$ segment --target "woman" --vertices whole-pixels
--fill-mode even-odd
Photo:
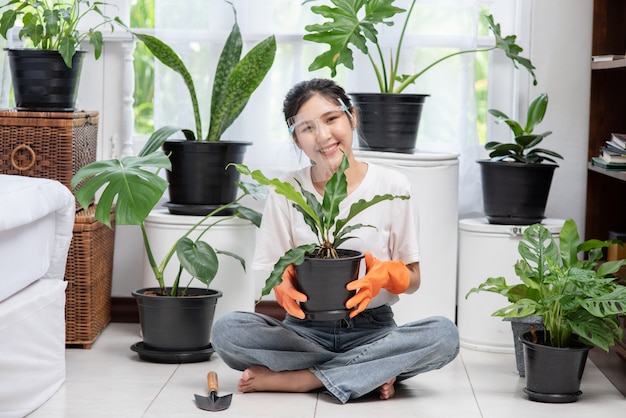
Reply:
[[[232,368],[244,371],[237,388],[242,392],[266,391],[305,392],[324,388],[342,403],[376,391],[380,399],[393,398],[395,382],[444,366],[455,358],[459,349],[458,331],[451,321],[443,317],[433,317],[397,327],[390,306],[398,300],[398,293],[414,293],[420,286],[419,251],[411,200],[394,199],[368,208],[353,221],[375,226],[354,231],[358,239],[349,240],[349,248],[365,252],[366,274],[346,286],[358,293],[345,303],[351,314],[344,320],[325,321],[308,319],[298,304],[307,300],[294,286],[295,270],[292,265],[284,271],[282,283],[274,288],[276,300],[288,312],[283,322],[257,313],[235,312],[224,315],[215,322],[212,333],[212,344],[219,356]],[[283,105],[284,116],[295,144],[310,160],[311,166],[286,175],[285,181],[298,182],[321,201],[326,183],[346,154],[350,166],[345,172],[348,184],[348,197],[339,210],[347,211],[351,203],[359,199],[370,199],[376,194],[410,195],[410,184],[405,177],[394,171],[356,160],[352,150],[353,134],[357,125],[357,114],[344,90],[331,80],[315,79],[299,83],[288,92]],[[282,196],[271,192],[265,206],[261,228],[258,234],[253,268],[270,271],[277,260],[286,250],[316,240],[299,212]]]

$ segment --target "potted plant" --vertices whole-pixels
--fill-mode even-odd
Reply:
[[[359,264],[364,255],[358,251],[337,248],[354,237],[348,235],[353,231],[363,227],[374,227],[370,225],[349,223],[354,217],[371,206],[386,200],[401,199],[408,199],[410,196],[376,195],[370,201],[360,200],[350,206],[349,215],[344,218],[338,218],[340,205],[348,195],[345,171],[349,165],[347,158],[344,153],[341,163],[324,187],[323,202],[319,202],[314,195],[297,184],[300,190],[296,189],[295,185],[275,178],[269,179],[259,170],[252,171],[244,164],[234,164],[235,168],[242,174],[249,176],[261,185],[272,187],[276,193],[287,198],[302,215],[307,223],[316,235],[317,241],[288,250],[275,264],[273,269],[266,281],[260,299],[271,292],[273,288],[281,283],[284,271],[291,263],[295,266],[297,284],[302,292],[308,296],[308,300],[300,305],[308,318],[316,320],[344,319],[349,313],[345,306],[346,301],[356,292],[345,289],[346,284],[357,279]]]
[[[552,132],[534,133],[536,126],[543,120],[548,104],[548,95],[542,92],[530,104],[527,112],[525,124],[515,121],[499,110],[489,108],[488,113],[496,117],[495,123],[506,123],[514,137],[512,142],[504,142],[490,141],[485,144],[485,149],[489,151],[490,159],[477,161],[480,165],[483,191],[483,200],[485,216],[490,223],[513,225],[529,225],[543,220],[554,171],[558,166],[554,158],[563,158],[560,154],[537,146]]]
[[[319,24],[305,25],[305,30],[311,33],[305,34],[303,39],[318,43],[328,44],[329,49],[316,57],[309,67],[311,72],[328,66],[332,77],[336,76],[337,66],[342,65],[351,70],[353,69],[353,52],[354,48],[368,57],[379,85],[380,93],[350,93],[362,113],[361,122],[363,135],[367,142],[359,145],[376,150],[406,152],[410,153],[414,151],[421,112],[426,95],[401,93],[427,71],[441,62],[458,55],[499,49],[505,52],[515,66],[520,65],[528,70],[536,82],[531,61],[519,55],[523,49],[515,43],[516,35],[502,36],[500,25],[495,23],[492,15],[486,16],[487,22],[495,37],[495,47],[458,51],[438,59],[415,74],[398,74],[402,52],[402,45],[407,26],[416,2],[413,0],[408,10],[394,6],[394,0],[330,0],[335,7],[326,5],[310,7],[312,12],[329,20]],[[384,51],[379,43],[377,26],[383,25],[390,26],[394,25],[394,16],[405,13],[402,29],[395,51]],[[381,124],[376,121],[382,120],[397,121],[402,127],[392,124]],[[305,0],[305,4],[316,0]],[[382,131],[384,125],[389,128]]]
[[[98,192],[102,190],[95,213],[95,218],[110,227],[110,213],[114,209],[116,225],[138,225],[141,229],[145,251],[158,286],[134,291],[133,296],[137,299],[141,323],[143,342],[132,346],[143,359],[161,362],[187,362],[207,360],[213,352],[210,346],[210,335],[217,298],[221,297],[221,291],[208,288],[219,269],[218,255],[222,254],[238,259],[245,270],[245,260],[234,253],[217,250],[200,238],[213,226],[236,217],[248,220],[259,226],[261,214],[253,210],[236,204],[245,196],[262,197],[261,190],[253,184],[238,183],[243,193],[230,204],[217,208],[202,218],[178,239],[160,262],[155,259],[145,228],[145,220],[167,189],[167,181],[158,175],[159,169],[170,169],[171,163],[161,148],[153,149],[147,146],[136,156],[93,162],[80,169],[72,179],[72,186],[75,190],[76,198],[83,208],[88,207]],[[164,272],[175,253],[180,265],[172,286],[166,286]],[[204,284],[206,288],[192,288],[189,283],[180,283],[183,270]],[[221,216],[226,208],[235,205],[231,215]],[[199,232],[197,239],[191,239],[189,235],[195,231]]]
[[[9,48],[8,53],[17,110],[66,111],[73,111],[75,103],[82,64],[85,52],[80,50],[80,44],[87,39],[94,49],[95,59],[99,58],[102,52],[103,36],[99,28],[107,24],[113,32],[113,22],[121,23],[118,18],[112,19],[104,15],[100,7],[108,3],[103,2],[87,0],[9,0],[0,5],[0,9],[5,9],[0,20],[0,35],[7,40],[8,31],[16,26],[17,21],[21,21],[22,25],[18,34],[20,40],[25,40],[27,48]],[[82,19],[95,13],[101,16],[102,21],[82,34],[77,28]]]
[[[576,224],[572,219],[567,219],[559,234],[558,246],[549,230],[541,224],[533,224],[524,231],[524,236],[518,247],[521,258],[515,265],[515,272],[522,283],[509,285],[504,277],[490,278],[468,292],[466,297],[475,292],[486,291],[504,295],[511,304],[496,311],[492,315],[508,318],[522,318],[534,315],[542,318],[544,332],[533,330],[521,337],[524,348],[526,387],[524,391],[531,400],[547,402],[573,402],[581,393],[579,389],[588,351],[593,346],[606,350],[617,341],[621,340],[623,332],[619,324],[618,315],[626,312],[626,288],[618,283],[613,275],[626,261],[622,260],[607,262],[598,265],[603,253],[602,249],[611,245],[612,241],[588,240],[581,243]],[[587,254],[587,259],[579,259],[579,253]]]
[[[223,48],[215,71],[212,90],[209,129],[204,135],[194,81],[184,63],[172,48],[154,36],[137,33],[133,33],[152,53],[162,63],[181,75],[188,90],[193,108],[195,129],[166,126],[159,129],[151,136],[148,143],[158,147],[163,146],[172,163],[172,170],[168,173],[170,201],[166,205],[171,213],[182,214],[203,215],[233,200],[237,190],[235,184],[239,178],[238,172],[233,168],[225,170],[226,165],[232,162],[241,163],[249,142],[221,140],[222,134],[234,122],[244,109],[250,97],[263,80],[271,67],[276,53],[276,42],[273,35],[255,45],[245,56],[241,57],[243,41],[236,18],[236,11],[233,6],[235,21]],[[184,134],[185,140],[167,140],[179,130]]]

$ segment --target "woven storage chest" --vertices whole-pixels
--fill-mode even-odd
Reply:
[[[95,220],[96,205],[92,205],[86,210],[77,211],[73,231],[73,238],[70,246],[66,268],[65,279],[68,283],[66,291],[66,345],[79,345],[85,348],[89,348],[110,321],[111,291],[113,256],[115,232],[100,222]],[[112,214],[111,222],[114,227],[114,219]]]
[[[71,179],[76,172],[85,165],[96,160],[97,145],[98,111],[56,112],[32,112],[9,110],[0,110],[0,173],[52,179],[57,180],[71,189]]]

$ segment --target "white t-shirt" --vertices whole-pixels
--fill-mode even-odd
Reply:
[[[370,253],[380,260],[401,260],[406,264],[419,262],[418,232],[413,209],[414,195],[410,200],[396,199],[378,203],[366,209],[351,220],[350,224],[372,225],[376,228],[364,227],[353,231],[348,235],[356,237],[345,242],[339,247]],[[304,244],[316,243],[317,239],[310,227],[305,223],[302,214],[295,209],[289,200],[271,190],[265,205],[261,226],[258,232],[255,253],[252,269],[270,272],[278,259],[288,250]],[[338,219],[347,217],[351,205],[361,199],[369,200],[376,195],[411,195],[411,185],[404,175],[394,170],[368,163],[368,170],[360,185],[341,203]],[[282,176],[281,180],[290,182],[300,191],[295,179],[302,184],[303,188],[313,193],[321,203],[323,197],[314,188],[310,174],[310,166]],[[387,303],[392,304],[399,300],[398,296],[382,289],[378,296],[369,304],[370,309]],[[365,263],[361,262],[360,277],[365,273]]]

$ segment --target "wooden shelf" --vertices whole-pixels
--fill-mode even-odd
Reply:
[[[626,69],[626,59],[618,59],[610,61],[591,62],[591,69],[594,70],[618,69]]]
[[[588,163],[588,169],[595,172],[626,182],[626,171],[617,171],[605,170],[599,167],[595,166],[590,163]]]
[[[598,156],[601,147],[613,132],[626,132],[626,117],[624,117],[624,99],[626,92],[626,59],[617,59],[610,61],[591,62],[591,78],[588,147],[588,161]],[[615,171],[605,170],[589,163],[587,173],[585,235],[585,239],[608,239],[610,231],[626,232],[626,218],[623,213],[623,197],[626,193],[626,171]],[[596,56],[613,54],[617,51],[626,51],[626,2],[610,0],[594,0],[593,33],[591,54]],[[608,354],[598,349],[591,350],[590,358],[618,389],[626,397],[626,344],[616,344]],[[622,328],[626,330],[626,323],[621,321]]]

